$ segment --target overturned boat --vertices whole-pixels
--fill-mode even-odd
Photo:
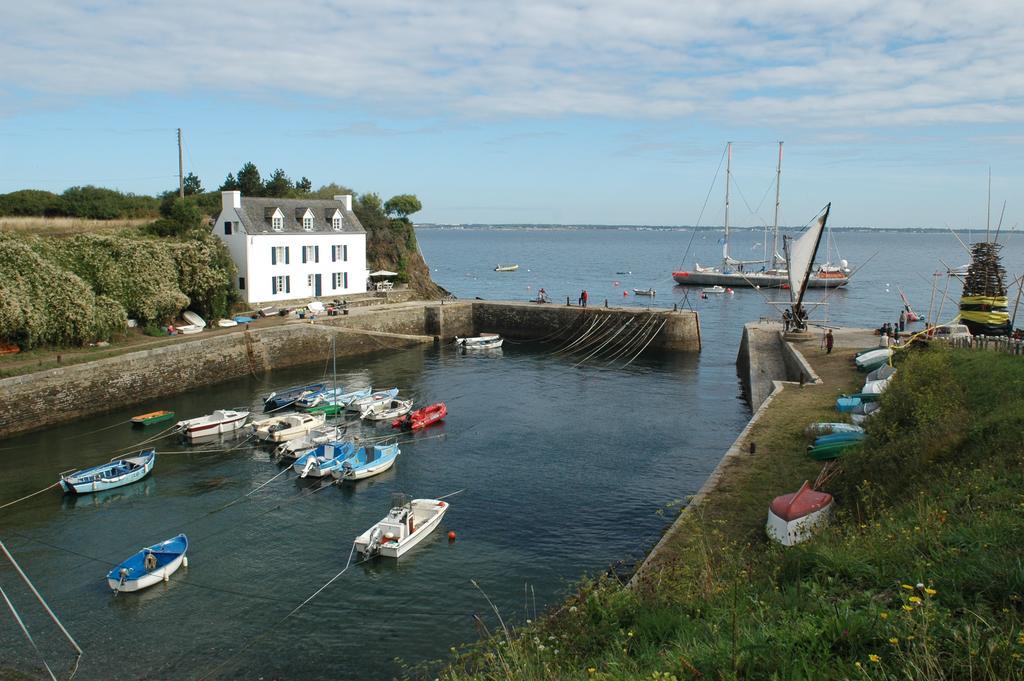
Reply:
[[[785,546],[790,546],[808,540],[817,529],[829,520],[833,505],[833,499],[830,494],[812,489],[806,480],[797,492],[776,497],[770,504],[766,528],[767,536]]]

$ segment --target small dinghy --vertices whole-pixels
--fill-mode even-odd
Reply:
[[[633,291],[634,295],[639,296],[646,296],[655,297],[657,292],[652,288],[646,289],[638,289],[634,288]]]
[[[870,350],[856,356],[855,360],[855,364],[858,370],[865,372],[870,372],[880,368],[888,362],[893,350],[889,348],[879,348]]]
[[[499,265],[494,268],[494,272],[513,272],[519,270],[519,264],[513,264],[511,265]]]
[[[292,405],[298,400],[304,397],[308,394],[322,391],[326,387],[324,383],[316,383],[289,388],[279,391],[274,392],[263,398],[265,411],[279,410]]]
[[[308,394],[297,400],[294,406],[298,409],[309,410],[322,405],[328,404],[340,406],[342,409],[353,400],[369,396],[372,392],[372,388],[368,387],[359,389],[346,391],[343,387],[338,386],[334,388],[328,388]]]
[[[722,294],[726,292],[725,288],[719,285],[713,285],[715,286],[707,287],[702,289],[702,293],[709,294]]]
[[[374,392],[370,395],[352,400],[346,406],[347,411],[360,413],[370,406],[376,403],[388,401],[397,397],[400,390],[397,387],[393,388]]]
[[[212,435],[232,432],[243,427],[250,413],[246,411],[224,410],[216,410],[211,414],[191,419],[179,421],[177,425],[188,439],[192,439]]]
[[[844,454],[847,450],[861,444],[861,438],[856,439],[845,439],[833,440],[822,442],[816,441],[807,448],[808,455],[813,459],[821,461],[825,461],[838,458]],[[836,437],[834,436],[825,436],[828,437]]]
[[[190,324],[204,329],[207,325],[206,321],[196,313],[191,311],[185,311],[181,316]]]
[[[787,547],[805,541],[811,537],[817,528],[829,520],[834,500],[830,494],[813,490],[806,480],[797,492],[776,497],[770,505],[766,529],[769,537]]]
[[[368,387],[357,390],[332,394],[329,390],[323,397],[319,398],[318,403],[311,407],[299,406],[299,408],[304,409],[311,413],[323,413],[329,415],[334,415],[344,411],[349,404],[357,399],[368,397],[372,394],[372,387]]]
[[[445,403],[439,402],[412,412],[405,416],[395,419],[391,424],[393,428],[401,428],[404,430],[418,430],[442,421],[447,416],[447,409]]]
[[[147,427],[153,425],[170,421],[176,417],[174,411],[161,410],[135,416],[131,418],[132,425],[136,427]]]
[[[474,337],[467,337],[465,338],[455,337],[455,345],[467,350],[502,348],[503,340],[498,334],[489,333]]]
[[[810,424],[805,430],[805,434],[809,437],[814,437],[833,433],[850,432],[855,432],[864,433],[863,429],[859,426],[847,423],[831,422],[819,422]]]
[[[307,453],[320,445],[330,442],[336,442],[342,440],[347,430],[347,426],[329,426],[326,425],[312,429],[307,433],[296,438],[280,444],[275,450],[275,456],[287,459],[294,459]]]
[[[343,461],[339,467],[333,468],[330,472],[333,477],[340,482],[346,480],[359,480],[370,477],[389,470],[394,464],[400,452],[397,442],[389,445],[369,445],[361,448]]]
[[[866,382],[862,390],[862,394],[875,394],[880,395],[888,386],[891,380],[888,377],[887,379],[883,379]]]
[[[360,412],[360,418],[370,421],[390,421],[407,414],[412,410],[413,400],[402,400],[392,399],[373,403]]]
[[[321,445],[298,458],[292,465],[293,470],[302,478],[311,477],[319,478],[330,475],[333,470],[341,466],[342,462],[355,453],[355,446],[350,442],[334,442]]]
[[[875,381],[889,379],[896,373],[897,369],[889,365],[885,365],[869,373],[866,377],[866,381]]]
[[[114,459],[105,464],[71,472],[60,473],[59,483],[64,493],[82,494],[109,490],[136,482],[150,473],[155,464],[156,453],[155,449],[146,449],[135,455]]]
[[[170,576],[182,566],[188,567],[186,554],[188,546],[186,534],[180,534],[172,539],[144,548],[121,563],[107,574],[108,585],[114,592],[131,592],[143,589],[163,581],[168,581]]]
[[[233,319],[221,319],[217,321],[217,326],[223,328],[227,328],[234,327],[238,325],[237,321]]]
[[[314,429],[324,425],[325,416],[321,414],[293,413],[285,415],[256,421],[251,424],[257,438],[262,441],[279,443],[294,439],[303,435]]]
[[[880,404],[877,402],[866,402],[855,407],[851,413],[851,419],[855,425],[861,426],[870,416],[879,412],[880,410]]]
[[[386,517],[355,539],[356,550],[366,558],[379,555],[390,558],[399,558],[420,543],[439,526],[442,518],[450,506],[447,502],[435,499],[420,499],[406,500],[405,495],[398,494],[392,497],[392,507]]]
[[[836,408],[839,413],[850,413],[858,406],[865,403],[878,401],[880,393],[858,393],[851,395],[844,395],[836,399]]]
[[[188,324],[175,327],[179,334],[188,335],[194,334],[198,333],[202,331],[204,327],[192,324]]]

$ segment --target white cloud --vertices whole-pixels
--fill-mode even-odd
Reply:
[[[85,5],[60,2],[7,3],[0,15],[6,38],[0,45],[0,88],[44,95],[121,95],[144,91],[235,91],[251,97],[281,98],[293,93],[344,100],[355,97],[366,106],[397,111],[413,109],[430,116],[557,116],[577,114],[623,117],[672,118],[700,114],[738,124],[762,123],[767,117],[813,127],[832,128],[967,122],[994,123],[1024,120],[1024,35],[1021,0],[1008,1],[756,0],[673,2],[658,0],[514,3],[465,0],[428,4],[409,1],[276,3],[242,0],[121,3],[98,1]],[[2,108],[8,115],[18,107],[9,101]]]

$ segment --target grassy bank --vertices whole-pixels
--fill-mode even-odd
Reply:
[[[770,498],[815,477],[820,466],[807,460],[802,430],[809,421],[834,418],[831,406],[838,389],[854,387],[862,378],[849,369],[850,355],[826,357],[812,348],[804,350],[826,385],[784,390],[750,434],[758,449],[735,466],[701,508],[686,516],[681,527],[633,591],[609,577],[588,581],[555,613],[523,628],[505,629],[494,612],[484,623],[491,637],[457,656],[441,676],[448,679],[689,679],[845,679],[849,678],[1024,679],[1024,570],[1020,549],[1024,535],[1024,365],[1019,358],[980,352],[927,351],[908,356],[882,401],[884,410],[869,423],[869,438],[862,449],[844,457],[844,472],[829,485],[839,506],[835,522],[810,543],[784,550],[764,540],[763,525]]]

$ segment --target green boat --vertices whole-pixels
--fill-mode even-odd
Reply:
[[[305,412],[312,414],[323,414],[328,416],[332,416],[344,411],[345,407],[344,405],[325,403],[309,409]]]
[[[850,441],[845,441],[833,442],[828,444],[808,447],[808,453],[812,459],[819,460],[828,460],[837,458],[842,455],[845,450],[860,444],[860,440],[854,440]]]
[[[171,411],[162,410],[135,416],[131,420],[132,425],[138,427],[146,427],[165,422],[171,421],[175,419],[175,413]]]

